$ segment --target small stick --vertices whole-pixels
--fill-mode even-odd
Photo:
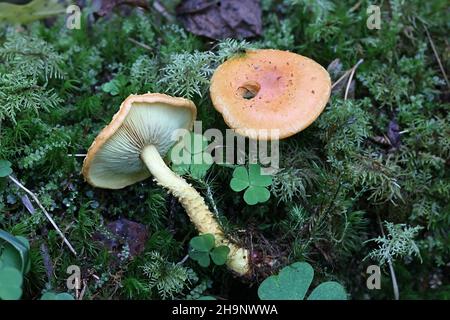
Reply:
[[[86,157],[87,154],[68,154],[69,157]]]
[[[211,206],[212,206],[213,212],[216,216],[218,219],[220,216],[220,215],[217,208],[216,204],[214,200],[213,193],[209,184],[207,182],[206,184],[206,188],[207,190],[206,195],[209,201]]]
[[[355,67],[359,66],[360,63],[362,63],[362,58],[355,66],[348,70],[336,81],[332,84],[331,89],[333,89],[350,74]]]
[[[185,255],[185,256],[182,260],[177,263],[177,265],[181,265],[185,263],[189,257],[189,254]]]
[[[83,279],[83,287],[80,294],[79,295],[77,299],[79,300],[83,300],[85,293],[87,285],[86,280]]]
[[[59,228],[50,215],[40,202],[36,195],[28,189],[15,178],[11,175],[9,175],[8,178],[27,193],[30,195],[39,207],[44,213],[47,218],[51,223],[55,229],[62,238],[72,253],[76,256],[77,254],[76,252],[70,243]]]
[[[447,84],[448,88],[450,88],[450,84],[444,68],[440,59],[436,48],[426,25],[422,22],[424,28],[428,39],[429,41],[434,54],[440,68],[440,70]]]
[[[333,88],[338,84],[344,79],[347,77],[351,70],[352,69],[348,70],[336,81],[336,82],[332,84],[331,89],[335,89]]]
[[[174,20],[174,18],[160,2],[160,1],[157,0],[153,2],[153,8],[159,13],[166,18],[169,22],[173,22]]]
[[[355,72],[357,68],[363,61],[363,59],[361,59],[355,64],[356,65],[352,67],[350,76],[349,77],[346,89],[345,91],[344,100],[347,100],[348,93],[350,88],[351,82],[353,78]]]
[[[149,46],[134,39],[135,38],[128,37],[128,40],[136,45],[137,45],[151,52],[153,52],[153,49]]]
[[[394,270],[392,262],[390,258],[387,259],[387,260],[389,267],[389,271],[390,269],[392,283],[394,294],[395,300],[399,300],[399,290],[396,278],[395,270]],[[381,231],[383,237],[385,237],[385,235],[379,214],[377,212],[377,218]]]

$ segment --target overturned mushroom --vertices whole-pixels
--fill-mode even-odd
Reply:
[[[267,49],[249,51],[244,55],[230,59],[217,68],[211,80],[210,92],[213,105],[222,115],[225,122],[239,134],[255,139],[269,139],[266,130],[279,130],[279,139],[291,136],[309,126],[322,112],[330,96],[331,82],[328,72],[320,65],[311,59],[288,51]]]
[[[120,189],[153,176],[157,183],[170,191],[180,202],[185,209],[190,219],[201,234],[209,233],[215,235],[216,245],[227,245],[230,249],[227,265],[230,269],[241,275],[245,275],[250,272],[248,251],[229,241],[225,236],[221,228],[210,211],[199,193],[181,177],[177,175],[166,165],[163,158],[176,141],[174,137],[178,129],[191,129],[196,116],[196,107],[191,100],[172,97],[162,94],[130,95],[122,104],[119,111],[115,114],[110,124],[102,130],[91,146],[84,161],[82,172],[87,182],[96,187],[111,189]]]

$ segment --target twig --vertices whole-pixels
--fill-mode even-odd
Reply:
[[[172,14],[170,14],[164,6],[164,5],[161,4],[160,1],[157,0],[153,2],[153,8],[159,13],[166,18],[169,22],[173,22],[175,20]]]
[[[213,193],[209,184],[207,182],[206,185],[206,194],[215,215],[218,218],[220,215],[217,208],[216,204],[214,200]]]
[[[87,154],[68,154],[69,157],[86,157]]]
[[[347,100],[347,98],[351,83],[355,72],[358,67],[363,61],[363,59],[361,59],[352,67],[351,72],[348,81],[344,96],[344,100]]]
[[[394,294],[395,300],[399,300],[399,289],[396,277],[395,271],[393,267],[392,261],[391,260],[389,256],[387,260],[391,276],[392,283]],[[384,234],[383,226],[379,215],[377,212],[377,218],[381,231],[382,236],[385,237],[385,232]]]
[[[27,193],[30,195],[39,207],[44,213],[47,218],[51,223],[55,229],[62,238],[72,253],[76,256],[77,254],[76,252],[70,243],[61,231],[50,215],[47,211],[43,206],[35,194],[28,189],[21,183],[15,178],[11,175],[9,175],[8,178]]]
[[[362,1],[358,1],[354,6],[350,8],[349,12],[352,12],[358,10],[362,3]]]
[[[86,280],[83,279],[83,287],[77,299],[79,300],[83,300],[87,286]]]
[[[422,23],[428,39],[429,41],[434,54],[440,68],[440,70],[447,84],[448,88],[450,88],[450,84],[444,68],[440,59],[436,48],[426,25],[422,22]]]
[[[128,40],[133,43],[151,52],[153,52],[153,49],[149,46],[136,40],[136,39],[129,37],[128,36]]]
[[[181,265],[185,263],[189,257],[188,253],[186,256],[185,254],[185,256],[181,261],[177,263],[177,265]]]
[[[332,84],[331,89],[335,89],[333,88],[338,84],[344,79],[346,78],[351,71],[351,69],[349,70],[347,70],[337,81]]]

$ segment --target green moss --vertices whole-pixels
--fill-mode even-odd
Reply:
[[[178,202],[149,179],[122,190],[98,190],[85,183],[80,175],[83,158],[74,155],[85,153],[98,132],[107,124],[125,97],[132,93],[163,92],[192,98],[198,108],[198,119],[203,121],[203,128],[226,128],[221,116],[214,109],[208,96],[209,77],[220,63],[251,48],[273,48],[293,51],[312,58],[325,66],[338,57],[345,71],[363,59],[355,74],[354,98],[345,100],[340,94],[334,95],[321,116],[307,130],[281,142],[280,171],[274,176],[269,201],[250,207],[228,187],[234,169],[214,164],[203,181],[190,180],[205,197],[226,230],[237,238],[275,257],[276,267],[300,260],[311,262],[320,279],[335,278],[343,284],[352,298],[392,298],[388,269],[383,270],[382,291],[365,291],[365,268],[378,261],[363,258],[379,249],[376,243],[365,241],[381,236],[377,216],[396,225],[422,227],[411,241],[417,246],[423,261],[406,252],[394,262],[402,298],[448,298],[450,244],[448,237],[450,226],[450,181],[448,171],[450,140],[448,90],[425,30],[425,25],[446,69],[448,64],[446,1],[382,1],[381,30],[369,30],[366,25],[368,1],[340,1],[264,0],[263,5],[263,35],[247,41],[229,40],[215,43],[188,33],[181,26],[169,23],[153,12],[132,11],[129,15],[113,14],[109,17],[96,19],[83,9],[81,30],[68,30],[60,16],[51,27],[40,21],[25,26],[21,32],[9,27],[0,29],[0,158],[10,161],[15,175],[36,194],[80,254],[76,258],[69,252],[37,206],[32,216],[22,203],[23,192],[3,178],[0,182],[0,228],[26,236],[31,242],[32,269],[25,284],[25,298],[37,299],[45,288],[65,292],[66,267],[73,264],[81,267],[87,285],[85,299],[128,298],[191,298],[203,293],[233,298],[230,288],[235,280],[224,268],[202,268],[188,260],[181,266],[175,265],[187,255],[189,240],[197,234]],[[133,259],[120,262],[91,237],[104,229],[106,223],[121,217],[147,225],[150,234],[143,252]],[[394,148],[385,140],[391,119],[400,127],[400,144]],[[54,277],[48,280],[40,251],[40,244],[46,244],[54,269]]]

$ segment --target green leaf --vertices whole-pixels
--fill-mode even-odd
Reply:
[[[177,158],[184,159],[183,161],[189,163],[175,163],[173,160],[173,151],[176,149],[172,149],[168,154],[171,159],[173,171],[181,175],[189,174],[194,178],[199,180],[203,179],[213,163],[213,159],[210,153],[202,151],[208,147],[208,140],[202,135],[190,133],[183,136],[181,143],[181,145],[176,144],[178,151],[180,146],[182,147],[177,155]]]
[[[175,164],[173,165],[172,166],[172,170],[178,174],[181,175],[188,174],[190,169],[190,165],[188,164]]]
[[[22,259],[23,263],[23,271],[22,269],[23,274],[27,274],[30,271],[31,267],[31,260],[29,257],[30,245],[28,239],[22,236],[16,236],[16,237],[26,248],[27,249],[26,254],[24,254]]]
[[[258,289],[258,296],[263,300],[303,300],[308,289],[313,279],[314,273],[313,269],[310,264],[303,262],[297,262],[282,269],[278,275],[274,275],[269,277],[262,282]]]
[[[332,281],[328,281],[330,282],[325,282],[316,287],[309,296],[307,300],[347,300],[347,295],[345,290],[343,286],[339,283]]]
[[[250,186],[246,191],[244,194],[244,199],[248,205],[253,205],[267,201],[270,197],[270,192],[264,187],[254,186]]]
[[[245,167],[236,167],[233,173],[233,177],[230,182],[230,186],[233,191],[238,192],[239,192],[245,189],[250,185],[249,182],[248,175],[247,171]]]
[[[186,134],[183,138],[185,147],[188,152],[192,154],[196,154],[200,153],[206,149],[208,145],[208,139],[204,136],[200,134],[189,132],[189,134]]]
[[[239,192],[249,187],[249,183],[248,180],[241,180],[236,178],[232,178],[230,182],[230,186],[233,191],[238,192]]]
[[[48,291],[42,295],[40,299],[41,300],[74,300],[74,298],[71,294],[63,292],[64,293],[57,293],[50,291]]]
[[[0,160],[0,178],[9,176],[13,171],[11,167],[11,163],[9,161],[5,160]]]
[[[56,295],[56,300],[74,300],[74,298],[71,294],[67,293],[63,292],[65,293],[60,293]]]
[[[40,300],[56,300],[56,293],[52,292],[46,292],[41,296]]]
[[[198,262],[200,266],[204,267],[208,267],[210,264],[210,259],[209,252],[199,251],[195,250],[192,250],[189,252],[189,256],[194,260]]]
[[[266,202],[270,197],[270,191],[265,187],[272,184],[272,176],[261,175],[261,168],[259,164],[250,164],[248,170],[244,167],[236,167],[233,173],[233,177],[230,182],[230,186],[233,191],[238,192],[242,191],[247,189],[244,194],[244,200],[247,204],[252,205],[259,203]]]
[[[228,253],[229,255],[230,250],[228,246],[223,245],[215,248],[210,253],[212,261],[215,263],[213,264],[220,265],[218,266],[225,264],[228,258]]]
[[[23,277],[21,272],[17,269],[10,267],[3,267],[0,271],[0,299],[5,300],[17,300],[21,297],[22,293],[22,289]]]
[[[211,296],[202,296],[197,299],[195,300],[217,300],[215,297]]]
[[[215,240],[214,235],[210,234],[202,234],[202,235],[192,238],[190,242],[190,246],[194,249],[198,251],[209,252],[215,245]]]
[[[244,167],[241,166],[236,168],[235,169],[233,172],[233,178],[235,178],[241,180],[248,181],[249,179],[248,172],[247,174],[247,169]]]
[[[116,76],[116,78],[102,85],[102,90],[105,92],[110,94],[114,96],[119,94],[120,93],[122,88],[126,85],[128,81],[126,77],[124,75],[120,74],[121,75]]]
[[[193,155],[192,154],[191,160],[192,158],[191,164],[189,167],[190,172],[193,177],[200,180],[201,179],[205,176],[207,172],[212,165],[213,161],[212,156],[208,153],[205,152]]]
[[[263,300],[303,300],[313,280],[314,272],[310,264],[305,262],[298,262],[282,269],[278,275],[273,275],[264,280],[258,288],[258,296]],[[337,282],[330,281],[321,284],[315,288],[308,298],[308,300],[346,300],[347,296],[344,288]]]
[[[4,266],[8,266],[19,269],[23,273],[27,273],[30,267],[29,252],[30,245],[26,239],[19,236],[17,238],[3,230],[0,230],[0,245],[4,247],[2,254],[0,256],[0,260]]]
[[[272,183],[272,176],[270,175],[262,175],[261,173],[262,169],[260,165],[258,164],[250,164],[249,167],[249,177],[250,185],[264,187],[270,186]]]

